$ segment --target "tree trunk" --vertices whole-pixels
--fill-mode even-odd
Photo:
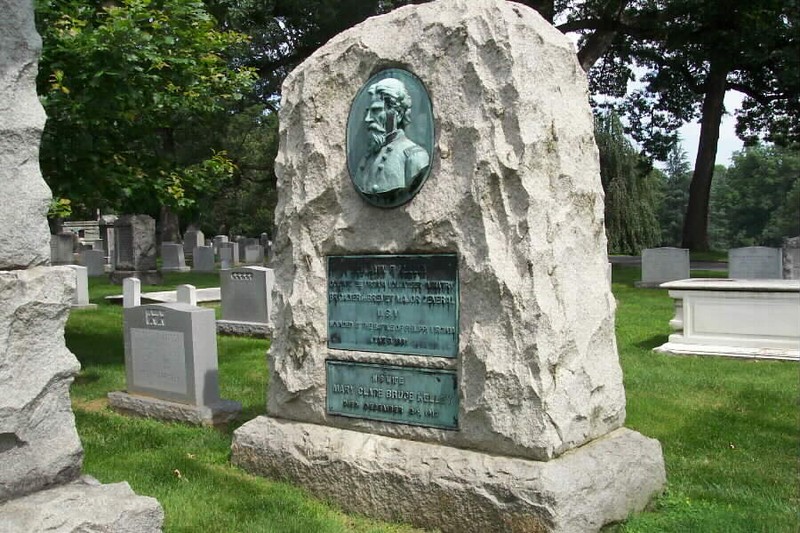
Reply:
[[[683,227],[682,247],[697,251],[705,251],[709,249],[708,236],[708,218],[710,191],[716,157],[720,126],[724,108],[724,98],[726,90],[727,69],[713,62],[705,86],[705,94],[702,110],[700,138],[693,176],[690,186],[688,204]]]

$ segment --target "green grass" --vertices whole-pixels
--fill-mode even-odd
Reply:
[[[634,288],[633,282],[641,276],[638,268],[615,267],[613,289],[618,300],[617,335],[628,400],[627,426],[659,440],[663,445],[668,477],[668,491],[653,503],[653,508],[609,529],[630,532],[758,532],[798,532],[797,456],[798,450],[798,367],[795,363],[666,356],[650,351],[667,339],[673,306],[665,290]],[[267,377],[265,354],[269,341],[218,336],[221,396],[242,402],[244,411],[238,422],[220,430],[118,416],[107,408],[106,393],[125,388],[121,307],[105,303],[104,296],[121,292],[121,288],[93,278],[90,282],[91,300],[99,305],[97,310],[72,312],[66,330],[67,344],[84,366],[72,389],[74,411],[85,451],[84,472],[107,482],[127,480],[137,493],[156,497],[166,509],[165,531],[280,532],[406,532],[413,528],[347,515],[290,485],[249,475],[229,463],[231,435],[236,426],[265,412]],[[162,289],[188,282],[200,287],[217,285],[217,275],[169,274]],[[715,272],[692,272],[695,277],[721,276]]]
[[[670,332],[668,322],[673,313],[672,301],[665,290],[634,288],[633,282],[641,276],[638,268],[619,268],[614,270],[613,289],[618,300],[617,317],[617,335],[628,400],[626,425],[660,441],[664,451],[669,485],[665,495],[656,501],[653,510],[631,518],[620,530],[632,532],[668,531],[737,532],[798,532],[798,395],[798,364],[787,362],[740,360],[724,358],[661,355],[650,350],[666,341]],[[720,272],[693,272],[694,277],[723,277]]]

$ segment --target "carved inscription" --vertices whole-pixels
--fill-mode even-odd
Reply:
[[[229,275],[232,281],[237,281],[252,282],[254,278],[253,274],[250,272],[233,272]]]
[[[145,309],[145,324],[149,326],[164,327],[166,326],[165,318],[165,314],[162,310],[156,309]]]
[[[459,291],[457,257],[451,254],[436,255],[352,256],[333,256],[328,258],[328,339],[330,348],[380,352],[456,357],[458,350],[458,325]]]
[[[329,414],[383,421],[458,430],[458,394],[455,371],[433,370],[420,368],[335,361],[327,361],[327,410]]]
[[[136,387],[165,391],[180,394],[187,394],[186,357],[184,342],[184,336],[183,332],[137,328],[130,328],[131,355],[133,368],[133,382]]]

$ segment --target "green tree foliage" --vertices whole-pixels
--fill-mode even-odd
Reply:
[[[189,208],[197,199],[218,190],[221,182],[231,178],[235,169],[225,152],[216,147],[209,132],[217,128],[225,110],[253,86],[254,73],[248,68],[230,68],[225,51],[246,42],[245,35],[219,31],[202,2],[187,0],[124,0],[100,3],[83,0],[38,0],[37,23],[44,42],[37,87],[48,115],[41,148],[41,162],[44,175],[57,197],[71,198],[78,212],[100,207],[157,214],[162,204],[177,209]]]
[[[689,186],[691,179],[691,169],[685,151],[677,144],[668,155],[665,170],[661,184],[660,198],[658,212],[658,219],[661,232],[661,246],[680,246],[682,235],[683,222],[689,194]]]
[[[616,32],[611,50],[591,72],[593,93],[619,97],[625,95],[633,64],[647,70],[642,88],[628,93],[621,108],[631,126],[629,132],[656,158],[663,159],[674,142],[677,129],[686,122],[700,117],[701,131],[682,239],[685,247],[702,250],[707,248],[708,207],[725,92],[736,89],[747,96],[738,120],[737,132],[751,142],[761,136],[782,143],[800,140],[800,34],[800,9],[796,0],[732,0],[725,2],[699,2],[692,0],[622,0],[608,3],[617,5],[616,16],[604,18],[592,15],[590,7],[597,8],[596,2],[588,2],[569,17],[571,21],[561,29],[598,28]]]
[[[713,209],[712,214],[719,217],[719,230],[714,234],[718,241],[713,244],[721,249],[733,247],[759,245],[780,246],[784,237],[792,237],[800,234],[800,151],[797,147],[753,146],[736,153],[725,175],[713,192]]]
[[[218,232],[252,236],[257,236],[264,232],[271,234],[274,222],[274,209],[277,202],[276,177],[274,171],[274,162],[278,148],[277,113],[264,113],[263,105],[253,104],[231,118],[224,132],[223,144],[229,157],[236,163],[236,171],[227,186],[215,195],[200,202],[192,212],[191,218],[199,223],[205,232]]]
[[[209,10],[225,27],[251,36],[247,45],[239,48],[234,64],[250,66],[257,71],[259,80],[256,94],[265,103],[276,111],[281,84],[288,73],[332,37],[373,15],[386,12],[404,2],[371,0],[205,0]]]
[[[637,254],[644,248],[655,246],[660,242],[660,232],[656,215],[658,196],[658,177],[646,159],[642,157],[625,136],[621,122],[618,116],[614,114],[596,115],[595,131],[600,157],[601,178],[605,194],[605,221],[610,253]]]

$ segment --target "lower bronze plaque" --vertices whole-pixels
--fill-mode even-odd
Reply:
[[[453,254],[426,255],[328,256],[328,346],[335,349],[451,357],[456,357],[458,352],[458,328],[459,292],[457,255]]]
[[[327,410],[328,414],[382,421],[455,430],[458,426],[458,394],[456,373],[452,371],[337,361],[326,361],[327,385]]]

